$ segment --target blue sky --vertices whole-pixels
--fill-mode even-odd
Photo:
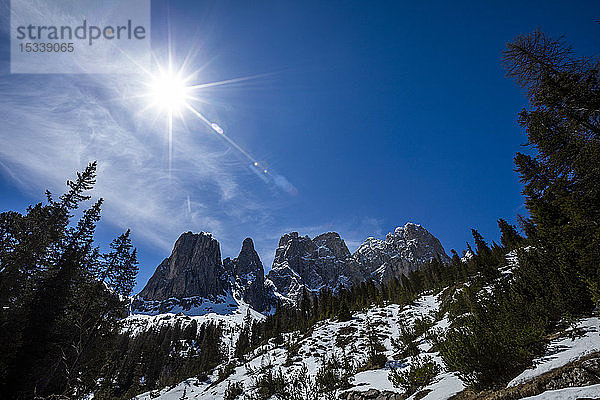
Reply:
[[[97,238],[105,243],[129,226],[140,255],[139,291],[182,231],[211,231],[221,243],[223,256],[236,256],[244,237],[251,236],[268,270],[280,235],[292,229],[311,236],[333,230],[340,233],[352,251],[368,236],[380,237],[409,221],[421,224],[440,239],[446,250],[462,250],[475,227],[489,240],[498,240],[496,221],[500,216],[514,223],[517,213],[525,213],[512,159],[525,140],[515,116],[527,102],[520,90],[504,76],[500,60],[505,43],[516,35],[539,28],[554,36],[564,35],[579,54],[595,55],[600,43],[600,4],[594,1],[562,2],[386,2],[191,1],[153,2],[152,46],[159,59],[165,58],[168,19],[176,63],[191,55],[190,70],[199,69],[197,83],[266,74],[253,79],[203,90],[197,109],[224,128],[226,135],[270,172],[266,181],[253,171],[248,159],[188,112],[174,126],[173,167],[169,178],[165,119],[141,110],[147,106],[130,94],[140,90],[135,80],[121,76],[9,75],[7,1],[2,2],[0,67],[0,210],[23,210],[27,204],[41,200],[46,187],[60,194],[64,180],[96,158],[100,167],[96,195],[107,200]]]

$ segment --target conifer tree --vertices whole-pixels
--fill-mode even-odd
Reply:
[[[524,238],[518,234],[516,227],[507,223],[504,219],[500,218],[497,222],[501,232],[501,243],[507,250],[511,250],[517,247],[523,243]]]
[[[116,321],[124,313],[124,304],[115,292],[109,291],[95,274],[102,261],[101,255],[94,243],[94,232],[100,217],[102,198],[85,211],[76,224],[72,225],[73,212],[84,202],[90,199],[88,192],[95,184],[96,162],[88,165],[84,172],[78,173],[76,181],[67,181],[68,191],[56,200],[46,191],[47,202],[28,207],[26,214],[10,212],[0,214],[0,301],[3,307],[0,317],[0,392],[9,398],[15,397],[27,399],[35,396],[80,396],[91,389],[103,364],[107,358],[107,349],[116,330]],[[121,294],[126,294],[135,277],[135,250],[128,249],[130,267],[120,279],[122,287]],[[114,276],[119,274],[115,263]]]
[[[552,39],[539,30],[529,34],[519,36],[509,43],[504,54],[504,61],[508,76],[513,78],[527,93],[531,107],[520,112],[518,122],[527,132],[528,146],[533,150],[533,154],[517,153],[515,159],[516,169],[520,175],[527,206],[535,229],[535,239],[552,257],[557,258],[566,295],[570,298],[569,307],[572,312],[591,308],[590,298],[600,305],[600,176],[600,62],[597,58],[579,57],[561,40]]]

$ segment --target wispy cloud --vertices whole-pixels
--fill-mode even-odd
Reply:
[[[250,225],[264,225],[277,206],[277,199],[265,199],[262,195],[271,191],[269,187],[284,194],[296,189],[284,178],[274,174],[264,182],[247,166],[248,162],[204,124],[191,118],[185,121],[175,121],[172,168],[169,168],[169,151],[166,119],[154,110],[145,110],[147,104],[139,95],[147,78],[140,70],[140,76],[122,75],[8,75],[8,59],[3,57],[0,61],[4,75],[0,75],[0,117],[3,122],[0,126],[0,172],[14,181],[26,192],[40,194],[47,188],[57,194],[65,191],[64,182],[91,161],[98,160],[98,178],[94,193],[104,198],[103,219],[119,227],[132,229],[136,238],[151,246],[161,248],[166,254],[180,233],[187,230],[212,232],[220,241],[226,255],[237,251],[239,238]],[[7,39],[10,13],[8,1],[0,0],[0,34]],[[49,16],[53,11],[41,1],[29,11],[36,13],[42,11]],[[7,56],[5,47],[1,52]]]
[[[201,127],[194,131],[193,123],[188,130],[178,124],[174,142],[174,163],[171,173],[167,167],[167,149],[164,122],[149,115],[136,115],[135,110],[142,107],[120,93],[138,89],[124,77],[99,78],[64,76],[6,75],[0,78],[0,116],[4,122],[0,128],[1,137],[0,160],[4,171],[27,190],[41,191],[47,187],[60,194],[64,187],[64,180],[93,160],[99,160],[98,181],[95,192],[106,199],[104,217],[114,224],[130,227],[153,244],[168,250],[180,232],[189,229],[210,231],[221,237],[227,237],[225,229],[235,220],[243,219],[247,213],[262,219],[266,211],[255,198],[241,187],[240,181],[256,180],[235,155],[229,154],[227,146]]]
[[[105,198],[103,220],[121,228],[131,228],[136,239],[145,245],[158,248],[166,255],[182,231],[210,231],[221,242],[223,256],[236,256],[244,236],[252,236],[266,268],[270,267],[279,238],[284,233],[294,231],[313,237],[326,231],[338,231],[352,252],[369,235],[381,236],[381,222],[375,219],[358,219],[348,222],[333,221],[317,225],[293,226],[294,218],[284,218],[280,223],[281,212],[289,212],[289,201],[298,192],[289,180],[269,168],[269,178],[262,173],[262,168],[253,168],[245,158],[204,123],[191,118],[175,122],[173,142],[173,164],[170,170],[166,119],[145,108],[144,100],[135,96],[143,89],[139,77],[98,75],[5,75],[0,75],[0,138],[0,170],[28,193],[41,194],[47,188],[58,194],[64,191],[64,181],[91,161],[98,160],[98,178],[94,194]],[[1,23],[8,20],[6,4],[0,0],[2,8]],[[2,71],[8,71],[4,58]]]

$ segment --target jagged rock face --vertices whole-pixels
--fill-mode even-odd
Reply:
[[[430,260],[439,255],[444,262],[450,261],[438,239],[421,226],[413,223],[408,223],[403,227],[396,228],[394,234],[390,233],[386,236],[386,243],[396,250],[400,257],[405,260],[407,265],[422,263]]]
[[[369,237],[361,244],[353,255],[353,257],[358,264],[367,268],[367,274],[373,271],[373,265],[378,267],[389,261],[392,256],[391,249],[387,248],[385,241],[371,237]]]
[[[183,298],[197,296],[205,298],[213,298],[227,294],[228,284],[222,263],[219,244],[210,234],[202,232],[198,234],[188,232],[181,235],[176,242],[171,255],[162,262],[139,295],[146,300],[165,300],[171,298]]]
[[[385,241],[370,237],[360,246],[354,254],[350,253],[344,242],[337,233],[328,233],[320,235],[311,240],[308,236],[301,237],[295,232],[282,236],[276,251],[272,269],[268,275],[268,279],[273,285],[278,293],[284,297],[294,300],[298,299],[304,287],[311,291],[316,291],[325,286],[334,290],[342,286],[348,286],[357,281],[373,279],[377,282],[383,282],[393,277],[400,278],[401,275],[406,275],[434,257],[438,257],[444,262],[450,261],[439,241],[424,228],[419,225],[408,223],[403,227],[399,227],[392,233],[388,234]]]
[[[331,232],[319,235],[312,239],[307,236],[301,237],[295,231],[281,237],[275,256],[272,268],[265,281],[263,266],[250,238],[245,239],[238,257],[222,261],[218,242],[208,233],[193,234],[189,232],[182,234],[175,244],[172,254],[161,263],[139,296],[132,304],[132,309],[150,312],[178,309],[202,311],[210,309],[209,305],[203,305],[205,298],[218,304],[236,300],[230,295],[238,295],[256,311],[267,311],[275,302],[275,294],[286,300],[296,301],[300,299],[305,288],[312,294],[324,287],[333,290],[369,279],[381,282],[407,274],[432,258],[439,257],[446,263],[449,259],[439,241],[425,229],[419,225],[409,223],[388,234],[385,241],[369,237],[352,255],[338,233]]]
[[[238,292],[242,297],[244,301],[257,311],[261,312],[267,310],[271,304],[269,294],[264,283],[264,268],[257,252],[255,251],[253,242],[251,238],[246,238],[243,242],[241,250],[237,258],[232,259],[226,258],[223,262],[224,267],[231,279],[234,290]]]
[[[393,277],[400,278],[401,275],[407,275],[424,263],[438,256],[445,263],[450,261],[438,239],[421,226],[413,223],[408,223],[403,227],[397,227],[393,233],[388,233],[385,241],[369,237],[357,250],[353,255],[356,261],[367,270],[372,278],[377,281],[386,281]]]
[[[337,233],[332,232],[323,234],[311,239],[307,236],[302,237],[296,232],[283,235],[280,241],[275,256],[272,268],[268,275],[268,279],[272,282],[279,293],[288,298],[297,300],[301,294],[303,286],[312,291],[317,291],[323,287],[336,289],[343,285],[347,285],[352,282],[352,277],[355,270],[350,253],[345,243]]]

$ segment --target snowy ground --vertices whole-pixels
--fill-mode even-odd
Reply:
[[[364,365],[367,359],[367,341],[365,333],[366,319],[370,320],[378,333],[386,349],[385,354],[389,362],[384,368],[359,372],[354,377],[352,390],[365,391],[369,389],[387,390],[401,392],[398,388],[393,387],[388,378],[390,363],[400,368],[409,368],[412,359],[395,360],[391,337],[398,337],[400,324],[413,324],[416,318],[429,317],[433,319],[439,309],[439,296],[426,295],[419,298],[413,305],[402,308],[395,304],[370,309],[366,312],[356,313],[351,321],[342,322],[326,320],[318,323],[309,337],[300,338],[293,334],[287,335],[286,340],[298,341],[299,348],[298,355],[285,365],[289,355],[285,347],[270,344],[256,350],[250,360],[236,368],[234,373],[224,381],[217,383],[216,371],[205,383],[192,378],[173,387],[160,390],[160,397],[151,397],[166,400],[175,400],[180,398],[185,388],[188,399],[222,399],[229,382],[242,382],[245,392],[252,391],[254,381],[265,369],[280,370],[287,376],[298,371],[305,365],[313,377],[325,360],[335,354],[339,359],[347,355],[358,366]],[[435,362],[439,363],[442,371],[426,389],[431,390],[423,399],[432,400],[445,400],[466,387],[456,375],[446,371],[439,354],[431,351],[431,344],[421,336],[417,341],[421,349],[429,354]],[[449,321],[445,317],[435,323],[434,328],[447,329]],[[150,393],[145,393],[136,398],[147,400],[151,398]],[[241,312],[238,318],[243,319],[245,313]],[[344,342],[342,346],[337,345]]]
[[[578,336],[557,338],[550,343],[544,356],[534,360],[533,367],[524,371],[510,382],[508,386],[514,386],[528,381],[542,374],[560,367],[570,362],[580,359],[585,356],[594,352],[600,351],[600,319],[596,317],[581,320],[576,326],[576,330],[580,330],[584,335]]]
[[[251,308],[247,303],[237,299],[237,307],[231,309],[224,313],[218,308],[208,311],[202,315],[191,316],[187,315],[170,313],[156,315],[136,314],[128,316],[123,322],[123,331],[127,331],[130,335],[134,336],[149,329],[156,328],[165,325],[173,325],[180,322],[184,327],[194,319],[199,326],[207,322],[219,323],[223,329],[224,341],[228,346],[230,354],[233,352],[237,339],[245,318],[249,314],[253,320],[263,320],[265,316]]]
[[[343,322],[329,320],[318,322],[310,333],[301,338],[298,332],[285,335],[285,345],[275,345],[273,341],[255,350],[247,359],[245,363],[237,366],[233,374],[223,381],[218,382],[218,370],[214,371],[205,382],[195,378],[189,379],[172,387],[139,395],[138,400],[179,400],[185,391],[188,399],[209,400],[222,398],[230,383],[242,383],[244,393],[252,393],[257,379],[267,371],[280,371],[288,378],[305,367],[313,379],[322,365],[334,355],[338,360],[349,359],[358,367],[364,366],[368,358],[367,321],[373,326],[385,348],[387,363],[384,368],[355,373],[351,382],[351,391],[366,391],[370,389],[384,391],[403,392],[398,388],[394,387],[388,378],[390,367],[407,370],[414,361],[413,357],[398,359],[398,351],[392,344],[392,339],[399,339],[401,325],[413,326],[418,318],[427,317],[435,323],[429,332],[436,331],[442,334],[449,328],[450,322],[447,315],[440,315],[440,295],[427,294],[420,297],[411,305],[403,307],[394,303],[383,307],[374,307],[364,312],[354,313],[352,320]],[[600,317],[581,319],[573,332],[566,332],[564,336],[551,341],[545,355],[535,360],[532,367],[524,371],[509,383],[509,387],[528,382],[539,376],[592,353],[600,351]],[[210,321],[222,323],[226,342],[232,352],[245,316],[249,313],[254,320],[266,318],[237,299],[239,306],[231,310],[215,310],[200,316],[188,316],[171,314],[153,315],[134,315],[127,318],[125,328],[136,334],[151,327],[195,319],[199,324]],[[415,340],[422,354],[426,354],[441,367],[438,376],[418,394],[425,400],[444,400],[465,389],[465,385],[455,373],[447,371],[441,358],[424,334]],[[528,399],[568,400],[582,398],[600,398],[600,385],[548,391]],[[501,271],[503,277],[509,277],[518,263],[516,251],[507,254],[507,264]],[[287,347],[292,344],[299,350],[290,358]],[[409,398],[414,400],[415,394]]]
[[[148,400],[152,398],[164,400],[178,400],[185,390],[188,398],[201,400],[222,399],[229,383],[241,382],[245,392],[251,392],[256,379],[266,370],[281,370],[286,377],[296,373],[305,365],[313,378],[325,360],[334,355],[340,359],[345,356],[351,359],[357,366],[364,365],[367,359],[366,321],[369,320],[376,330],[384,346],[388,362],[385,368],[359,372],[354,375],[351,390],[362,391],[372,389],[402,392],[389,381],[390,364],[400,369],[409,367],[413,358],[395,359],[397,351],[393,348],[391,338],[398,338],[401,324],[413,325],[417,318],[429,317],[433,320],[438,317],[432,329],[444,331],[450,326],[447,316],[439,316],[440,297],[429,294],[420,297],[413,305],[402,307],[395,304],[372,308],[365,312],[355,313],[352,320],[344,322],[326,320],[317,324],[311,334],[301,338],[298,333],[286,334],[285,341],[298,344],[298,354],[290,360],[285,346],[276,346],[272,342],[256,350],[243,365],[236,366],[234,373],[224,381],[217,382],[217,370],[203,383],[195,378],[186,380],[171,388],[166,388],[150,396],[150,392],[137,396],[138,400]],[[554,340],[549,344],[546,355],[535,360],[532,368],[526,370],[510,382],[508,386],[516,386],[593,352],[600,351],[600,319],[596,317],[581,320],[574,331]],[[202,316],[190,317],[170,314],[153,316],[139,315],[128,317],[128,328],[135,332],[153,326],[178,320],[219,321],[225,325],[228,344],[232,349],[236,334],[248,310],[255,319],[265,318],[242,303],[237,311],[229,315],[210,313]],[[431,384],[422,389],[429,392],[422,399],[429,400],[444,400],[463,390],[466,386],[455,374],[447,371],[439,354],[432,350],[432,345],[423,335],[416,340],[420,349],[441,366],[441,371]],[[600,398],[600,384],[587,387],[563,389],[545,392],[529,399],[555,399]]]
[[[524,398],[523,400],[566,400],[589,399],[600,399],[600,384],[583,387],[576,387],[547,391],[538,395]]]

